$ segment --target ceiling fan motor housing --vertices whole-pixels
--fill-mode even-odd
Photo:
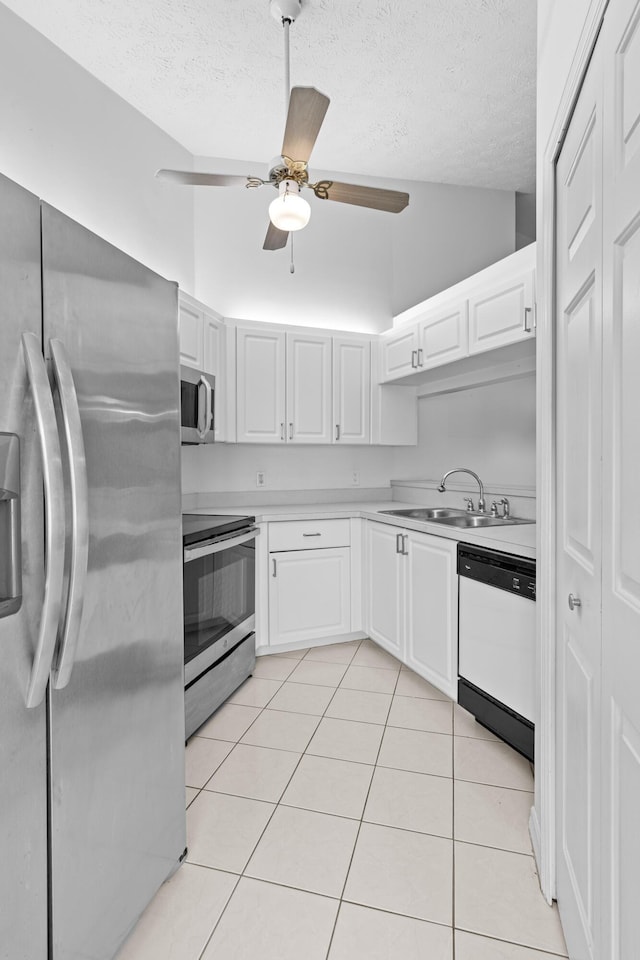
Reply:
[[[301,12],[302,6],[301,0],[270,0],[270,11],[273,17],[279,22],[289,21],[294,22]]]

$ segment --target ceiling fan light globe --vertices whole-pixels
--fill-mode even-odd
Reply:
[[[273,225],[280,230],[288,232],[293,232],[304,228],[309,222],[311,211],[309,203],[299,195],[299,187],[295,182],[285,181],[279,185],[279,196],[269,204],[269,216]]]

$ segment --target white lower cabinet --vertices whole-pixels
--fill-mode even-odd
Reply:
[[[365,629],[371,638],[447,695],[457,700],[457,663],[458,589],[456,566],[457,543],[440,537],[420,533],[369,520],[367,524],[365,555]]]
[[[349,633],[351,629],[351,575],[350,520],[328,520],[274,523],[269,526],[269,576],[268,580],[269,628],[269,646],[306,642]]]

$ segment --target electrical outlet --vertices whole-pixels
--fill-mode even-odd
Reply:
[[[265,486],[265,471],[258,471],[256,474],[256,486],[261,487]]]
[[[357,486],[360,484],[360,480],[359,473],[358,471],[353,471],[352,474],[352,485]]]

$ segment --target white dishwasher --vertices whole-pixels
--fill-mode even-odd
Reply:
[[[482,724],[530,760],[534,757],[535,637],[536,560],[462,543],[458,547],[459,601],[459,669],[458,702]]]

